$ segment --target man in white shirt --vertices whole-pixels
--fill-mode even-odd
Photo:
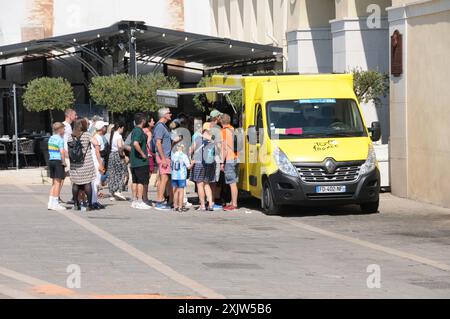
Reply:
[[[65,112],[65,119],[63,123],[65,127],[64,138],[64,147],[66,151],[66,155],[68,149],[67,144],[68,138],[71,136],[72,132],[72,126],[73,122],[77,119],[77,114],[75,110],[71,109],[67,109]],[[68,170],[69,166],[70,165],[66,165],[66,170]],[[66,164],[68,160],[68,156],[66,159]]]
[[[64,135],[63,140],[64,138],[64,146],[65,154],[67,154],[67,156],[65,156],[65,170],[66,176],[69,176],[70,162],[68,154],[68,146],[67,144],[68,140],[72,133],[72,125],[77,119],[77,114],[75,110],[70,108],[65,111],[65,120],[61,123],[63,123],[65,128]],[[61,187],[61,189],[64,183],[64,180],[62,180]],[[72,201],[69,201],[68,204],[72,204]]]

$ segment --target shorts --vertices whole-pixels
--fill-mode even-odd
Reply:
[[[162,163],[161,159],[159,155],[156,155],[156,159],[158,166],[158,171],[160,175],[171,175],[171,163],[170,158],[166,157],[168,164],[166,168],[164,168],[162,167]]]
[[[225,182],[226,184],[230,184],[237,183],[239,179],[239,163],[231,162],[233,163],[225,163],[224,168]]]
[[[211,183],[215,182],[216,163],[209,164],[199,163],[195,163],[195,164],[192,171],[191,172],[191,177],[192,181],[198,183],[200,182]]]
[[[134,184],[138,184],[147,185],[149,184],[150,174],[149,166],[145,164],[145,166],[131,168],[132,178],[133,185]]]
[[[174,188],[185,188],[186,186],[186,181],[185,179],[183,180],[173,180],[171,181],[173,189]]]
[[[50,178],[55,179],[65,179],[65,169],[63,165],[61,160],[50,160],[48,166]]]

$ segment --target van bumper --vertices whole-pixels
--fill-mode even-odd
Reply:
[[[282,173],[279,171],[269,176],[269,182],[275,202],[280,205],[293,205],[308,206],[331,205],[338,205],[357,204],[375,202],[379,200],[380,184],[380,173],[377,167],[373,171],[366,175],[358,177],[358,180],[352,182],[332,183],[305,183],[298,177],[292,177]],[[316,186],[331,186],[334,185],[345,185],[347,189],[345,193],[338,193],[322,194],[316,193]]]

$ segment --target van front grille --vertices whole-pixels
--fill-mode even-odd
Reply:
[[[324,168],[317,166],[316,167],[310,166],[300,166],[296,166],[300,177],[302,181],[311,183],[324,182],[322,183],[335,182],[345,182],[354,181],[358,179],[361,165],[345,166],[337,167],[334,173],[327,173]]]

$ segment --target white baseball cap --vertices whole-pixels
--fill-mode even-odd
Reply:
[[[101,120],[100,121],[96,121],[94,127],[96,130],[100,130],[106,126],[110,125],[109,124],[108,122],[105,122]]]

